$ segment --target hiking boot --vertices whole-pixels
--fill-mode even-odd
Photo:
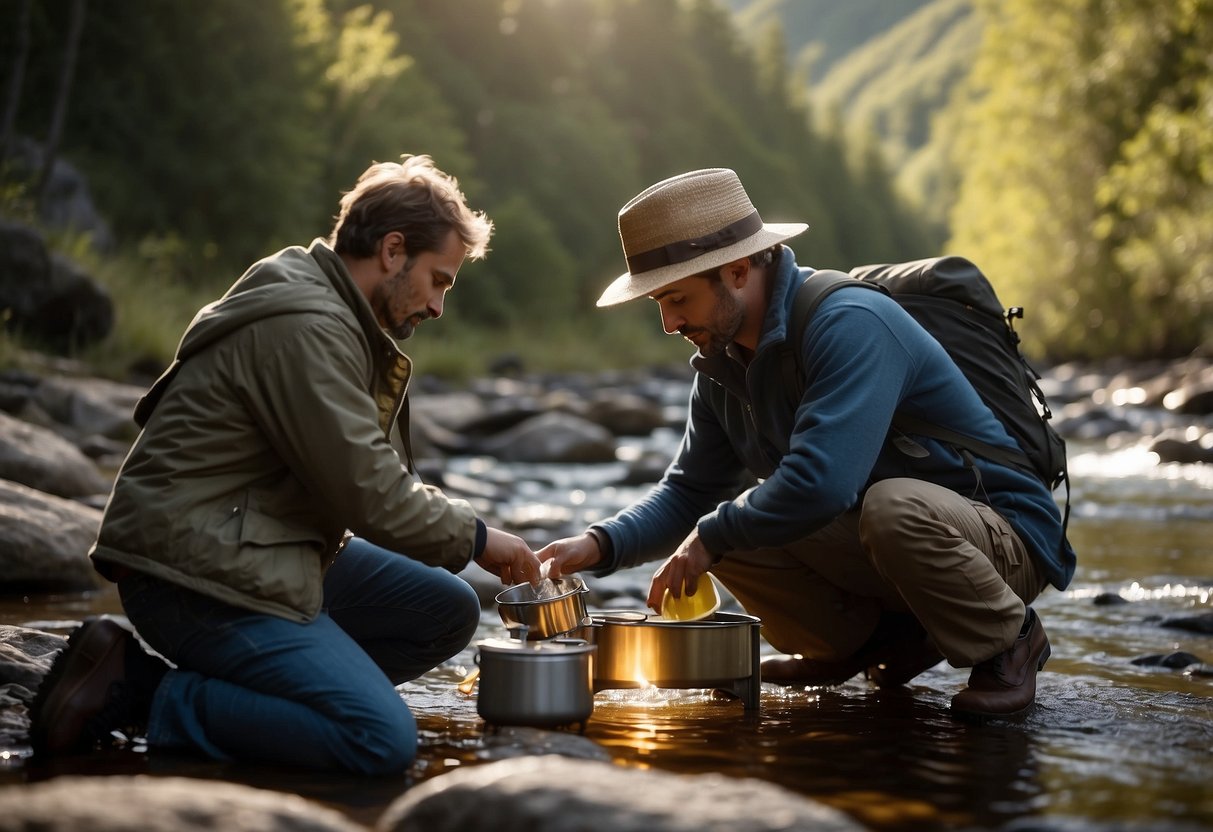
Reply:
[[[888,688],[902,685],[943,660],[916,618],[907,613],[885,612],[872,636],[854,655],[838,661],[826,661],[794,655],[767,658],[761,664],[762,680],[787,685],[828,686],[840,684],[862,672],[879,687]]]
[[[879,658],[866,668],[868,678],[879,687],[887,689],[904,685],[922,673],[938,664],[944,658],[921,626],[914,621],[902,637],[894,639],[885,647],[878,651]]]
[[[98,743],[108,741],[113,731],[121,731],[129,737],[141,733],[146,725],[155,688],[167,669],[166,665],[144,652],[132,634],[110,618],[93,618],[87,620],[73,632],[39,687],[30,709],[30,742],[36,756],[91,750]]]
[[[812,686],[831,686],[841,684],[864,670],[867,663],[866,659],[858,654],[842,661],[834,662],[805,658],[798,654],[774,656],[762,660],[760,668],[761,680],[783,685]]]
[[[1052,652],[1042,624],[1034,610],[1029,607],[1027,619],[1015,643],[1007,650],[973,667],[966,689],[955,695],[951,702],[951,709],[959,714],[977,717],[1000,717],[1018,715],[1034,703],[1037,672],[1042,668]]]

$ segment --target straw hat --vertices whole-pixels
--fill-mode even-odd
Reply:
[[[619,211],[618,228],[629,270],[611,283],[596,302],[599,307],[616,305],[649,294],[677,280],[754,254],[808,230],[805,223],[763,223],[734,171],[727,169],[706,169],[685,173],[656,183],[633,198]]]

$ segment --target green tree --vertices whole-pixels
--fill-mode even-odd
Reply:
[[[130,240],[149,235],[183,239],[194,255],[180,259],[181,278],[207,273],[207,256],[220,250],[234,260],[261,255],[264,246],[305,222],[312,212],[314,175],[318,157],[314,119],[301,103],[300,55],[292,39],[290,20],[281,4],[216,0],[194,7],[185,15],[177,4],[158,0],[128,0],[93,9],[81,38],[72,100],[64,119],[61,152],[88,175],[93,192],[120,237]],[[30,91],[55,89],[61,40],[70,9],[59,3],[35,3],[34,50],[25,80]],[[45,136],[53,104],[52,95],[26,94],[18,121],[20,131],[35,138]]]
[[[1027,306],[1034,316],[1029,343],[1042,344],[1050,357],[1175,356],[1208,341],[1213,299],[1210,263],[1213,239],[1206,227],[1213,185],[1209,161],[1210,83],[1213,78],[1213,1],[1189,0],[1164,5],[1141,0],[992,0],[981,5],[988,22],[973,79],[973,99],[963,105],[955,152],[962,179],[952,219],[954,249],[972,255],[989,270],[1006,303]]]
[[[323,163],[313,217],[317,228],[324,228],[335,209],[337,195],[350,186],[371,161],[395,161],[404,153],[431,155],[443,169],[459,176],[465,189],[474,184],[473,165],[465,149],[464,136],[437,87],[417,70],[414,59],[409,55],[392,10],[344,0],[287,0],[306,71],[307,85],[301,105],[312,114],[322,139],[320,150]]]

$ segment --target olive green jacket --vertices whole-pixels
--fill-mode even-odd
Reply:
[[[471,506],[415,479],[391,443],[411,371],[411,362],[379,327],[369,305],[338,256],[319,239],[308,248],[290,247],[253,265],[223,297],[202,309],[185,332],[174,362],[136,407],[135,419],[144,427],[120,470],[90,557],[102,575],[115,576],[114,564],[145,572],[237,606],[302,621],[313,619],[322,607],[322,578],[347,530],[380,546],[457,573],[472,558],[478,524]],[[399,427],[407,444],[407,418]]]

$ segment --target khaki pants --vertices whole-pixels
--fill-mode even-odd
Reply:
[[[911,612],[920,621],[941,653],[955,667],[968,667],[992,657],[1011,646],[1018,635],[1028,604],[1044,589],[1045,582],[1015,531],[994,509],[926,481],[904,478],[881,481],[870,487],[859,510],[846,513],[816,533],[787,547],[732,552],[711,570],[749,613],[762,618],[764,638],[779,651],[825,660],[839,660],[854,654],[873,633],[882,612]]]

